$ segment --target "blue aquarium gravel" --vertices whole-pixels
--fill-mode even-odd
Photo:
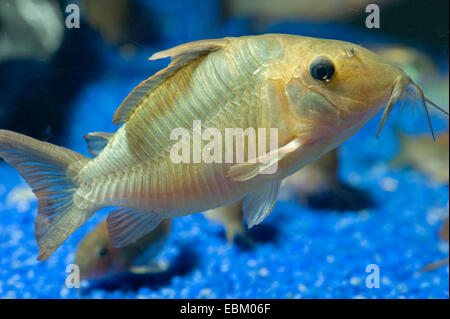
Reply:
[[[210,222],[201,213],[174,219],[171,235],[159,258],[167,260],[170,266],[166,273],[147,275],[122,275],[102,281],[85,282],[81,290],[66,288],[67,266],[74,262],[76,248],[81,239],[108,215],[108,209],[100,211],[78,230],[45,262],[37,262],[38,249],[34,236],[34,220],[37,214],[37,203],[29,188],[16,171],[4,163],[0,163],[0,298],[449,298],[449,265],[426,273],[418,272],[424,265],[448,257],[449,245],[438,238],[439,229],[449,210],[449,186],[436,183],[421,173],[411,170],[394,170],[387,164],[399,150],[393,127],[416,133],[425,133],[428,129],[423,112],[417,111],[413,114],[406,108],[401,113],[397,106],[392,113],[378,141],[375,136],[380,117],[373,119],[359,132],[339,148],[340,164],[339,175],[344,182],[366,193],[373,199],[374,205],[361,211],[315,210],[302,206],[293,199],[279,201],[269,217],[249,232],[257,244],[252,248],[226,243],[223,227]],[[142,1],[160,20],[159,36],[162,40],[152,48],[142,48],[132,58],[124,59],[119,56],[118,50],[107,46],[99,46],[107,71],[96,81],[85,87],[70,107],[71,113],[67,116],[66,135],[61,139],[65,146],[89,156],[82,135],[94,131],[114,132],[117,127],[111,123],[114,111],[135,85],[166,65],[167,61],[146,61],[153,52],[183,42],[211,37],[236,36],[252,33],[250,20],[246,17],[237,17],[217,23],[220,19],[220,1],[176,1],[166,5],[164,1]],[[332,25],[313,25],[294,23],[276,23],[257,32],[281,32],[342,39],[360,43],[366,40],[367,33]],[[367,288],[368,265],[377,265],[380,276],[379,288]],[[437,131],[448,129],[448,122],[435,115],[431,117]],[[385,43],[396,42],[391,39],[381,39]]]

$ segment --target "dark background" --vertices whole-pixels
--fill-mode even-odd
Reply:
[[[141,68],[149,62],[138,52],[152,52],[184,42],[205,38],[276,32],[340,39],[362,44],[373,42],[388,43],[403,43],[428,52],[444,70],[448,70],[448,20],[449,0],[424,1],[416,0],[394,0],[378,2],[381,13],[381,29],[365,29],[365,1],[341,1],[342,9],[331,7],[327,12],[326,1],[272,1],[198,0],[194,1],[84,0],[77,2],[81,9],[81,29],[68,29],[64,27],[65,7],[70,2],[59,0],[41,0],[51,6],[57,17],[54,30],[62,33],[57,49],[47,49],[41,44],[44,40],[38,36],[40,24],[30,25],[17,8],[17,0],[1,0],[0,9],[4,12],[0,16],[0,35],[5,39],[14,39],[8,47],[8,55],[3,54],[6,49],[5,45],[0,46],[0,128],[9,129],[56,143],[67,137],[71,111],[75,100],[83,89],[103,77],[120,74],[125,83],[128,75],[150,77],[149,69]],[[325,7],[321,14],[316,12],[318,6]],[[292,10],[282,10],[286,2]],[[34,10],[46,14],[38,5]]]

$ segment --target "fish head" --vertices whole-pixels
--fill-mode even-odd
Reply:
[[[291,110],[302,122],[305,127],[319,127],[335,136],[343,135],[348,137],[348,130],[354,133],[386,106],[378,135],[394,105],[408,94],[416,99],[426,107],[425,101],[436,105],[424,97],[423,91],[401,68],[369,50],[357,45],[342,41],[307,38],[303,38],[289,47],[289,64],[294,66],[285,88]]]
[[[75,260],[75,264],[79,267],[81,279],[101,279],[111,275],[119,273],[127,269],[126,259],[121,252],[121,249],[115,247],[110,244],[106,221],[102,222],[96,229],[84,237],[78,247]]]

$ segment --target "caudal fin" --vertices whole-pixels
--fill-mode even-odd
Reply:
[[[5,130],[0,130],[0,156],[17,170],[30,186],[38,199],[38,215],[35,222],[35,235],[39,248],[38,260],[47,260],[54,251],[58,247],[96,211],[81,200],[76,194],[79,184],[78,171],[90,160],[77,153],[62,147],[39,141],[21,134]]]

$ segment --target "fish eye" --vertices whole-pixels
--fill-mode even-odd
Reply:
[[[328,82],[333,76],[335,72],[335,68],[333,63],[329,58],[321,56],[320,56],[316,58],[311,62],[309,71],[312,77],[317,80],[322,81]]]
[[[98,252],[98,256],[100,257],[104,257],[108,252],[108,249],[106,247],[102,247]]]

